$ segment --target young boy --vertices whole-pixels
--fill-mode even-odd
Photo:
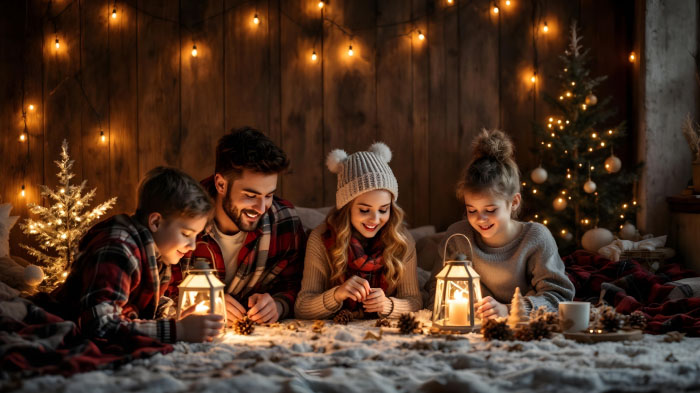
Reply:
[[[174,168],[157,167],[147,173],[138,189],[138,209],[133,216],[117,215],[93,226],[80,241],[77,257],[65,282],[52,293],[52,297],[60,303],[56,312],[62,317],[76,322],[85,336],[108,339],[119,334],[141,334],[169,343],[177,341],[211,341],[223,328],[222,316],[217,315],[190,315],[178,321],[163,318],[172,301],[163,295],[170,282],[170,265],[177,263],[181,257],[194,249],[197,234],[203,230],[213,210],[213,203],[205,190],[190,176]]]

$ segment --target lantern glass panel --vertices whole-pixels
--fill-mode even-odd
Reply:
[[[226,324],[226,313],[224,293],[224,284],[214,275],[214,270],[207,269],[201,270],[191,270],[179,286],[179,298],[177,312],[177,318],[179,319],[181,314],[188,310],[195,314],[215,314],[222,315]]]

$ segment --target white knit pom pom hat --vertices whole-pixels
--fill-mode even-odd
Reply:
[[[344,150],[336,149],[330,152],[325,163],[330,171],[338,176],[336,196],[336,208],[339,209],[358,196],[362,194],[373,190],[384,189],[391,192],[394,203],[398,197],[398,183],[388,163],[393,155],[387,145],[381,142],[376,142],[366,151],[362,151],[349,155]]]

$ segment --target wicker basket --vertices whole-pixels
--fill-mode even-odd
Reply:
[[[652,272],[656,272],[665,262],[667,260],[671,258],[675,255],[675,250],[671,248],[660,248],[653,250],[629,250],[625,251],[620,254],[620,260],[632,259],[638,262],[647,269]]]

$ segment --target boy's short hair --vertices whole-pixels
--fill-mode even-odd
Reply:
[[[274,142],[261,132],[250,127],[242,127],[231,131],[220,138],[217,144],[215,172],[227,177],[237,178],[241,176],[244,169],[265,174],[274,174],[279,173],[287,169],[289,165],[289,161],[284,151],[274,144]]]
[[[150,170],[142,180],[138,188],[138,204],[136,216],[144,222],[151,213],[158,212],[164,217],[179,216],[197,217],[211,214],[214,205],[210,197],[200,184],[187,174],[177,169],[159,166]]]

